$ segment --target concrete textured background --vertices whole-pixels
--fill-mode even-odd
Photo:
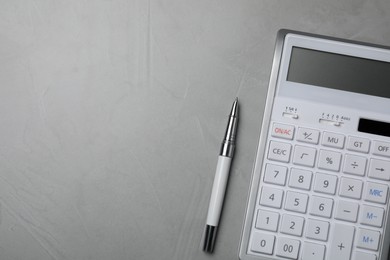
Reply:
[[[237,259],[240,236],[271,65],[276,33],[281,27],[385,45],[390,45],[390,0],[301,0],[297,1],[231,0],[148,0],[72,0],[68,1],[48,0],[0,0],[0,260],[52,260],[158,259],[163,260],[200,259]],[[214,255],[207,255],[199,250],[217,158],[231,104],[237,95],[240,101],[240,120],[238,142]]]

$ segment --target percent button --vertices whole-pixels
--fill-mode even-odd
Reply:
[[[339,153],[327,150],[320,150],[318,164],[318,168],[325,170],[334,171],[338,172],[340,169],[341,157],[341,153]]]

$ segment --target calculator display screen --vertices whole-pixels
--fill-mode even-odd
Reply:
[[[367,133],[385,136],[390,137],[390,123],[383,122],[379,121],[376,121],[362,118],[359,120],[358,131]]]
[[[376,96],[390,98],[390,63],[381,61],[361,58],[321,51],[298,47],[293,47],[287,77],[287,81],[347,91]]]

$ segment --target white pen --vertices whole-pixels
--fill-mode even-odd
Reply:
[[[236,98],[233,104],[232,109],[230,114],[226,131],[222,144],[216,170],[212,190],[208,211],[204,236],[203,251],[210,253],[213,252],[217,231],[218,226],[223,204],[230,168],[232,159],[234,154],[238,119],[238,98]]]

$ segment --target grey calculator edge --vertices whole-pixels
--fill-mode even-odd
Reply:
[[[277,84],[280,70],[282,54],[286,36],[290,34],[299,35],[327,40],[378,48],[388,50],[390,50],[390,48],[386,46],[377,45],[325,36],[284,29],[280,29],[277,34],[273,60],[266,101],[260,135],[258,143],[256,158],[253,168],[244,221],[240,242],[238,258],[242,260],[257,260],[280,259],[287,259],[273,256],[261,256],[248,254],[250,234],[257,214],[254,212],[257,201],[258,191],[261,188],[259,184],[260,180],[263,176],[261,172],[263,167],[264,158],[266,154],[268,138],[271,120],[271,114],[273,109],[274,101],[277,89]],[[385,213],[384,236],[381,237],[383,246],[381,253],[376,260],[390,259],[389,251],[390,241],[390,218],[388,213],[389,209],[389,202],[387,202],[387,212]],[[390,95],[390,88],[389,86],[387,95],[388,99]]]

